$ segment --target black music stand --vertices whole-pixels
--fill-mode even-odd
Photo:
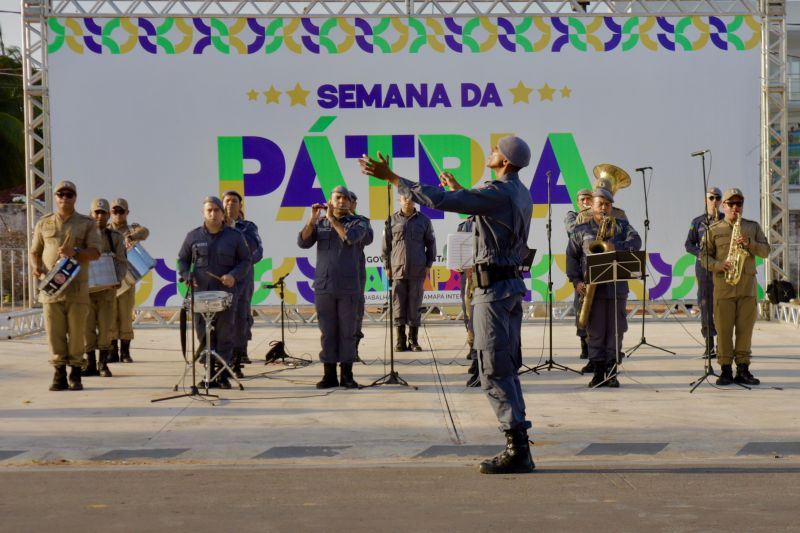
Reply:
[[[299,363],[303,363],[304,365],[311,364],[310,360],[294,357],[287,354],[285,347],[285,283],[284,279],[289,275],[286,274],[273,283],[263,283],[261,286],[266,289],[277,289],[280,298],[281,328],[281,341],[272,341],[270,344],[271,347],[265,356],[265,365],[271,363],[277,363],[279,359],[282,363],[286,364],[287,359]]]
[[[614,287],[616,300],[616,282],[639,279],[643,276],[645,265],[645,253],[641,251],[612,251],[587,255],[587,283],[596,284],[615,283]],[[613,377],[618,376],[621,362],[618,356],[620,345],[619,338],[618,315],[615,311],[614,315],[615,345],[614,363],[605,380],[598,384],[594,388],[602,386]]]

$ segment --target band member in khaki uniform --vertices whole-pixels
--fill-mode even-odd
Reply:
[[[750,372],[752,334],[757,314],[756,300],[757,292],[755,256],[767,257],[770,247],[765,235],[757,222],[742,218],[744,198],[741,190],[735,188],[726,190],[723,196],[723,219],[711,225],[703,242],[704,249],[700,256],[704,268],[714,273],[714,319],[718,341],[717,357],[722,372],[716,382],[719,386],[735,383],[757,385],[761,383]],[[740,278],[734,286],[726,281],[726,272],[734,268],[734,262],[728,259],[735,222],[741,217],[740,234],[736,241],[746,253]],[[732,363],[735,359],[737,367],[736,377],[732,372]],[[736,338],[733,342],[734,329]]]
[[[92,201],[91,208],[91,216],[95,221],[101,240],[101,255],[112,255],[117,284],[110,288],[94,291],[90,289],[90,306],[86,326],[86,344],[87,366],[83,376],[113,377],[107,364],[111,346],[111,333],[117,289],[127,273],[127,262],[124,238],[120,233],[108,228],[108,223],[110,212],[109,201],[103,198],[97,198]],[[99,348],[99,360],[96,359],[95,350]]]
[[[132,363],[133,361],[130,355],[130,344],[134,337],[133,328],[133,312],[135,305],[135,287],[131,287],[116,298],[117,302],[115,310],[115,319],[112,325],[112,347],[109,362],[123,362]],[[135,223],[128,224],[127,217],[129,212],[127,199],[117,198],[111,202],[111,221],[110,228],[124,235],[126,250],[132,249],[139,241],[146,240],[150,233],[147,228]],[[118,347],[117,339],[121,341]]]
[[[56,212],[42,217],[35,226],[30,252],[30,262],[33,276],[38,279],[47,274],[62,257],[72,257],[80,263],[80,269],[74,280],[57,296],[49,296],[41,292],[38,299],[43,305],[45,328],[52,355],[51,362],[56,370],[50,390],[82,390],[81,374],[82,360],[85,344],[85,323],[89,307],[88,276],[89,262],[98,259],[101,246],[100,237],[93,220],[74,211],[78,191],[71,181],[60,181],[55,188]],[[66,370],[68,364],[71,368],[68,382]]]

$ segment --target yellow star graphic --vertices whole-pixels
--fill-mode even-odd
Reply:
[[[537,90],[540,96],[540,101],[548,100],[553,101],[553,96],[555,92],[555,88],[550,87],[546,82],[543,87],[538,89]]]
[[[569,87],[565,86],[560,90],[561,97],[564,98],[570,98],[572,90]]]
[[[249,101],[256,101],[258,97],[258,92],[252,89],[246,93]]]
[[[516,87],[509,89],[514,98],[513,99],[513,103],[529,103],[529,96],[533,89],[525,86],[521,80]]]
[[[298,82],[293,89],[289,91],[286,91],[286,94],[290,96],[290,106],[301,105],[306,106],[306,100],[311,91],[303,89],[301,85]]]
[[[281,91],[277,91],[274,87],[272,84],[268,90],[263,92],[266,98],[266,104],[274,103],[279,104],[279,99],[282,93]]]

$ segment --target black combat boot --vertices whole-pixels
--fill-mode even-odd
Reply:
[[[118,340],[112,340],[112,347],[109,356],[107,363],[116,363],[120,362],[118,344]]]
[[[396,334],[397,338],[395,346],[395,351],[400,352],[408,351],[406,334],[405,327],[404,325],[402,326],[396,326]]]
[[[592,379],[588,385],[588,387],[593,388],[599,386],[605,386],[605,364],[601,362],[595,362],[590,360],[590,364],[592,364],[594,373]]]
[[[484,474],[498,474],[529,473],[534,471],[535,465],[532,458],[526,430],[511,430],[505,432],[507,442],[505,450],[498,455],[491,459],[488,459],[480,463],[479,471]]]
[[[66,370],[66,366],[59,366],[55,367],[55,371],[52,383],[48,390],[52,391],[58,391],[67,390],[68,386]]]
[[[341,363],[340,366],[341,370],[340,383],[341,386],[348,389],[355,389],[359,387],[359,384],[354,380],[353,373],[353,363]]]
[[[579,337],[580,341],[581,348],[580,359],[588,359],[588,344],[585,337]]]
[[[89,352],[86,352],[87,362],[86,368],[83,372],[83,376],[88,377],[99,376],[98,367],[95,352],[94,350]]]
[[[324,363],[324,375],[321,381],[316,384],[316,389],[325,389],[329,388],[338,387],[339,385],[336,372],[336,363]]]
[[[109,350],[99,350],[99,359],[98,364],[99,376],[104,377],[112,377],[112,374],[108,365]]]
[[[121,362],[128,363],[132,363],[133,361],[130,355],[130,348],[131,340],[121,340],[120,357]]]
[[[233,373],[235,377],[240,379],[244,377],[242,370],[242,365],[241,360],[242,356],[241,352],[236,352],[233,356],[233,360],[231,366]]]
[[[595,370],[595,364],[593,360],[589,360],[585,366],[581,369],[581,373],[584,374],[588,373],[596,371]]]
[[[231,384],[229,380],[229,374],[226,368],[222,367],[221,371],[217,379],[217,383],[220,389],[224,389],[226,390],[231,389]]]
[[[240,357],[240,361],[239,361],[241,365],[252,364],[252,362],[249,357],[247,353],[246,349],[241,353]]]
[[[81,366],[70,366],[70,372],[68,382],[68,389],[72,391],[76,391],[83,390],[83,387],[81,379]]]
[[[749,369],[749,365],[743,364],[737,364],[737,370],[736,375],[733,380],[735,383],[749,385],[760,385],[760,380],[756,378],[750,373]]]
[[[721,366],[721,373],[716,382],[717,385],[725,386],[730,385],[734,383],[734,379],[732,371],[732,365],[729,364]]]
[[[409,326],[409,330],[408,349],[411,351],[418,352],[422,351],[422,349],[418,342],[418,334],[419,326]]]
[[[481,385],[480,377],[479,372],[479,364],[477,359],[473,359],[470,366],[469,371],[469,377],[466,383],[466,387],[480,387]]]
[[[619,382],[617,378],[617,372],[618,368],[613,361],[607,361],[605,370],[606,380],[605,386],[613,388],[619,388],[620,386]]]

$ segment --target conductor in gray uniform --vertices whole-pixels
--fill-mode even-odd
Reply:
[[[313,204],[310,218],[298,236],[298,246],[305,249],[317,245],[316,263],[313,287],[315,295],[315,304],[321,336],[321,347],[320,358],[324,365],[324,377],[316,386],[321,389],[342,386],[348,388],[357,388],[358,384],[354,381],[352,367],[356,357],[356,336],[358,324],[358,300],[364,297],[361,282],[360,258],[362,243],[368,236],[368,231],[362,221],[350,213],[351,197],[346,187],[338,186],[332,191],[330,200],[327,206],[317,203]],[[341,370],[341,381],[337,380],[336,367],[339,362]],[[319,217],[324,210],[326,217]]]
[[[386,270],[393,281],[394,290],[392,297],[394,325],[397,329],[397,340],[395,348],[398,352],[409,350],[417,352],[423,350],[418,342],[418,330],[421,323],[421,311],[424,289],[424,282],[436,257],[436,243],[432,224],[429,218],[415,208],[414,201],[410,195],[401,193],[399,198],[401,208],[390,217],[391,233],[385,231],[382,244],[381,257],[385,264],[390,259],[391,271]],[[406,335],[406,325],[410,326],[407,339]]]
[[[475,215],[474,238],[475,289],[473,298],[475,339],[474,346],[478,355],[481,383],[508,442],[505,450],[492,459],[487,459],[480,464],[480,472],[489,474],[526,473],[534,470],[527,433],[532,424],[526,419],[525,405],[518,375],[521,364],[521,343],[522,297],[526,290],[520,269],[529,252],[527,244],[532,211],[530,192],[520,181],[518,171],[529,164],[531,155],[528,145],[518,137],[508,136],[499,140],[487,161],[487,167],[494,171],[496,179],[474,189],[463,189],[450,173],[441,173],[440,180],[450,191],[409,181],[395,174],[379,152],[377,162],[365,155],[359,162],[363,173],[391,182],[403,194],[410,194],[417,203],[441,210]]]

